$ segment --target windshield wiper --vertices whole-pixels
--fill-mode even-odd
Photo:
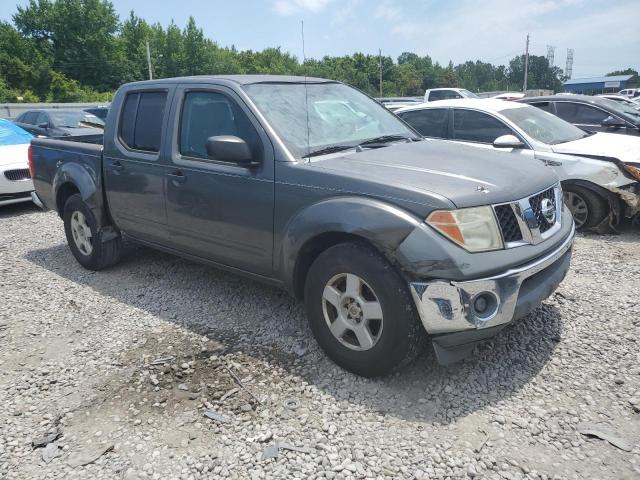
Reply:
[[[383,144],[395,141],[406,140],[413,141],[411,138],[403,135],[385,135],[377,137],[362,142],[357,146],[363,146],[379,144]]]
[[[354,148],[356,147],[353,145],[334,145],[311,151],[307,154],[303,156],[306,158],[323,155],[327,154],[334,153]]]

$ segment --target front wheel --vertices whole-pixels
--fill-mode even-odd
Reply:
[[[583,187],[575,185],[563,185],[564,202],[569,209],[574,219],[575,225],[578,230],[595,227],[602,222],[608,213],[609,209],[606,200],[599,195]]]
[[[90,270],[100,270],[115,264],[119,261],[121,250],[121,239],[120,235],[108,241],[104,241],[100,238],[96,220],[91,210],[78,194],[73,194],[66,202],[64,206],[63,218],[66,237],[72,253],[78,262],[84,267]]]
[[[328,249],[317,258],[309,270],[305,286],[305,305],[312,332],[322,349],[339,366],[359,375],[370,377],[385,375],[399,365],[415,357],[425,335],[419,321],[406,283],[390,264],[376,251],[366,244],[354,242],[339,244]]]

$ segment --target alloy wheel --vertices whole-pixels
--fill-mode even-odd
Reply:
[[[327,283],[324,289],[322,297],[323,312],[326,323],[334,337],[347,348],[358,351],[364,351],[373,348],[381,337],[383,328],[383,316],[381,304],[372,288],[359,276],[349,273],[344,273],[333,276]]]

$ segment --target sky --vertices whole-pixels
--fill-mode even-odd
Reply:
[[[564,70],[567,48],[574,49],[573,78],[600,76],[611,71],[628,68],[640,69],[640,30],[638,0],[518,0],[475,0],[290,0],[183,0],[166,2],[161,0],[111,0],[121,18],[125,18],[131,10],[151,23],[169,24],[172,19],[181,27],[185,26],[189,15],[193,16],[206,35],[220,45],[255,50],[277,46],[302,58],[301,21],[304,21],[306,57],[316,58],[360,52],[377,54],[379,50],[395,58],[404,51],[430,56],[442,64],[480,60],[496,64],[507,64],[511,58],[524,52],[526,36],[530,32],[530,53],[537,55],[547,55],[547,45],[555,46],[555,64]],[[17,5],[25,5],[29,0],[1,0],[0,5],[0,20],[10,21]]]

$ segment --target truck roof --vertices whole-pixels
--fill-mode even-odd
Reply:
[[[259,75],[206,75],[177,77],[161,79],[148,80],[131,83],[127,85],[161,84],[164,83],[168,84],[183,83],[204,83],[221,80],[235,83],[241,85],[245,85],[263,83],[293,83],[297,84],[306,83],[338,83],[334,80],[313,77],[278,75]]]

